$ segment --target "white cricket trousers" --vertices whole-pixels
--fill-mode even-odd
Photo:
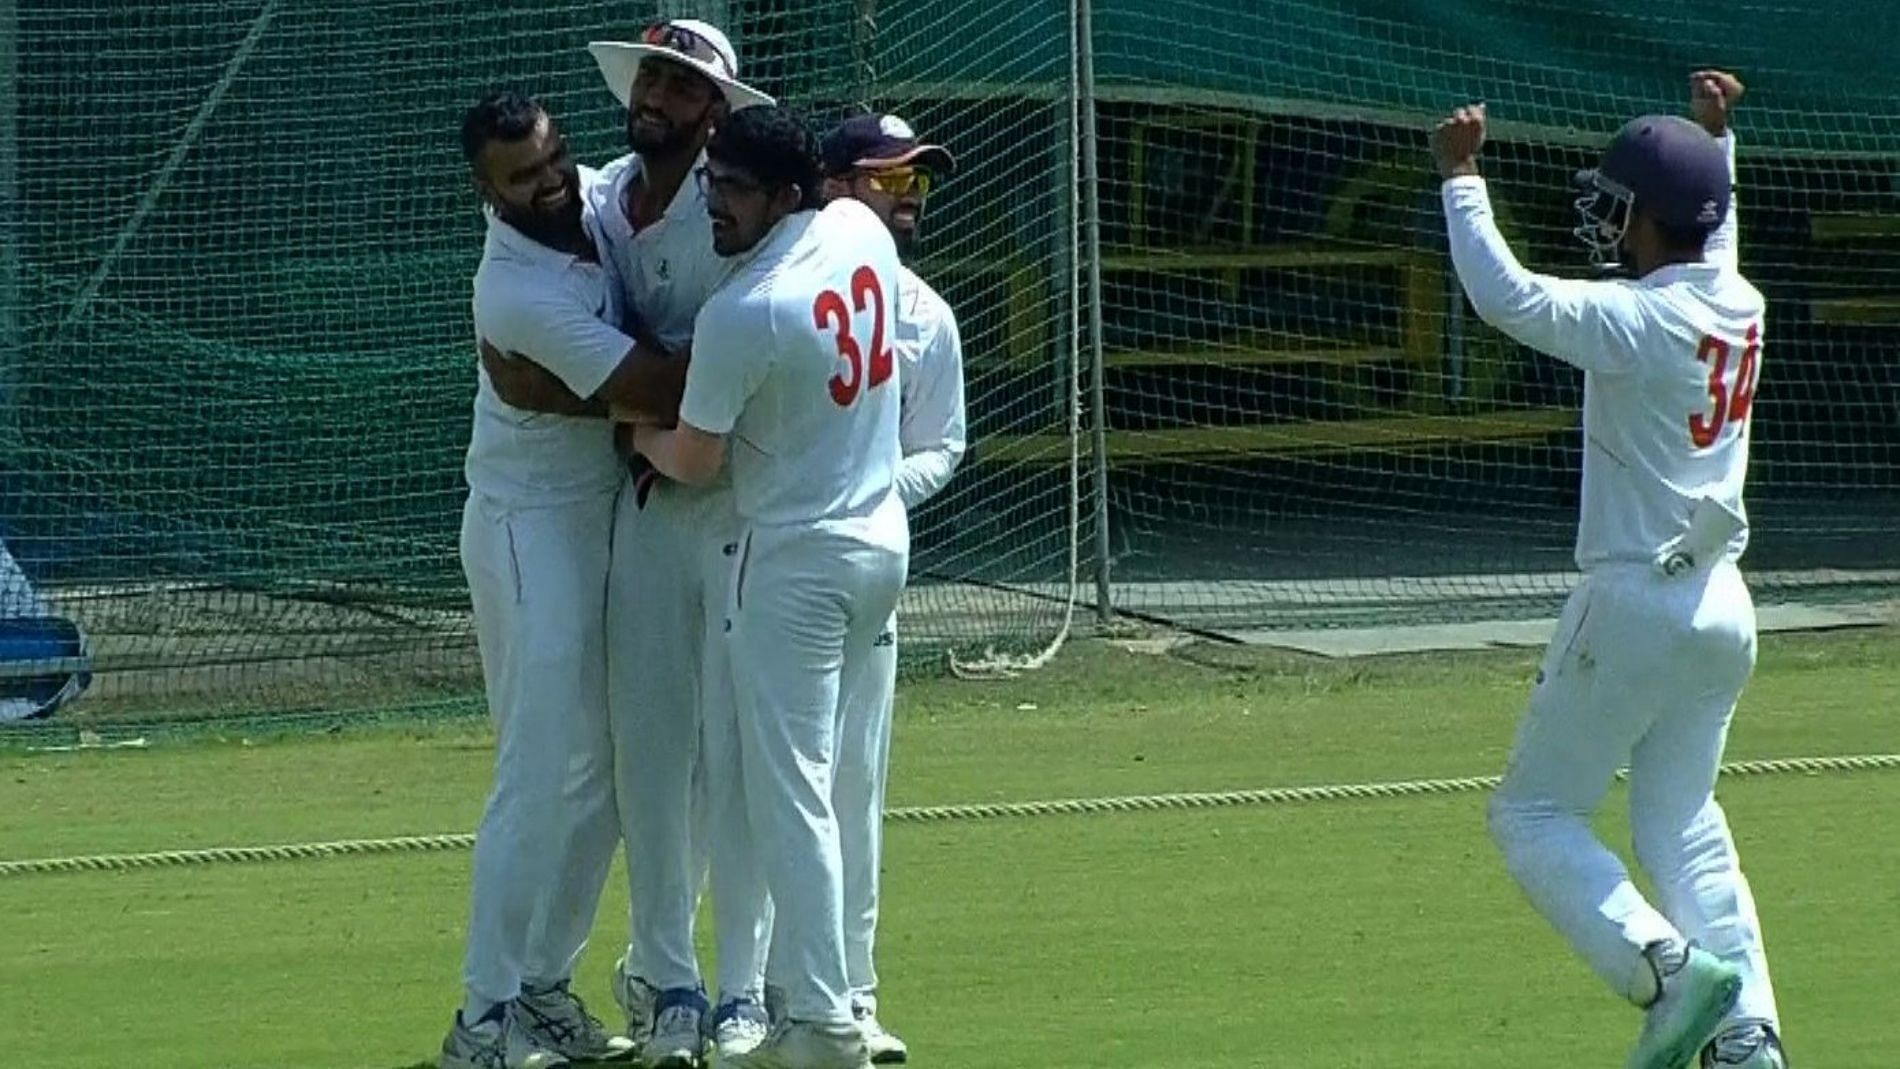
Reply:
[[[1737,567],[1726,562],[1708,570],[1668,579],[1644,565],[1617,566],[1590,571],[1572,594],[1557,626],[1501,785],[1489,804],[1489,828],[1511,872],[1532,903],[1615,991],[1634,1002],[1642,948],[1660,939],[1687,938],[1739,968],[1745,983],[1732,1017],[1779,1024],[1757,914],[1725,816],[1712,794],[1734,707],[1756,661],[1756,620],[1751,598]],[[1653,907],[1637,890],[1620,860],[1593,834],[1591,822],[1618,768],[1627,761],[1634,854],[1655,885],[1659,900]]]
[[[515,508],[472,493],[464,509],[460,549],[470,592],[489,708],[498,738],[494,780],[474,846],[472,900],[465,975],[471,1005],[504,1002],[517,996],[522,979],[557,980],[546,963],[533,961],[537,933],[558,921],[547,915],[577,847],[617,824],[611,796],[569,798],[570,771],[577,759],[599,758],[605,714],[604,618],[615,495],[610,493],[559,506]],[[568,903],[567,907],[592,918],[593,906]]]
[[[725,610],[742,530],[730,488],[691,488],[660,480],[642,502],[632,490],[623,494],[615,527],[607,627],[609,701],[618,753],[621,821],[626,836],[631,900],[629,971],[662,989],[700,984],[693,934],[698,900],[710,872],[721,995],[759,997],[771,914],[763,873],[751,842],[740,762],[739,720],[726,659]]]
[[[864,673],[845,683],[833,794],[841,840],[843,872],[843,921],[848,985],[853,995],[872,995],[878,986],[874,957],[879,902],[883,823],[898,662],[897,623],[894,614],[875,638]]]
[[[875,666],[874,650],[905,582],[908,559],[908,526],[903,507],[894,494],[870,517],[815,526],[750,528],[743,539],[728,612],[730,660],[740,712],[743,767],[753,835],[776,909],[770,975],[786,992],[786,1016],[799,1021],[845,1025],[853,1020],[845,945],[843,847],[834,793],[847,695]]]

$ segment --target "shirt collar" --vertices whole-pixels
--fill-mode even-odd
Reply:
[[[704,152],[696,159],[657,223],[653,224],[649,229],[705,212],[705,203],[695,174],[705,163]],[[614,204],[613,216],[618,228],[628,235],[636,231],[630,216],[625,212],[626,194],[644,172],[644,160],[637,154],[633,154],[611,193]]]
[[[564,269],[578,258],[567,252],[544,244],[529,237],[505,221],[491,209],[487,209],[488,241],[496,246],[507,251],[514,256],[536,265]]]
[[[1720,265],[1706,261],[1686,261],[1669,264],[1659,268],[1644,276],[1640,281],[1644,287],[1662,287],[1685,279],[1709,277],[1721,271]]]

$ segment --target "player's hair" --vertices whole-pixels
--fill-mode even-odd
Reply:
[[[821,207],[823,200],[821,173],[816,140],[803,118],[789,108],[775,105],[754,105],[733,112],[720,122],[705,149],[708,158],[744,170],[772,191],[794,184],[801,190],[800,210]]]
[[[465,113],[461,133],[461,143],[465,158],[471,165],[477,161],[486,145],[492,141],[518,141],[531,135],[546,110],[540,101],[516,89],[498,89],[485,95]]]

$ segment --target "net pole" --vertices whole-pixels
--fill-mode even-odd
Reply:
[[[0,448],[10,453],[17,441],[19,376],[25,361],[20,282],[22,256],[20,226],[23,215],[20,206],[18,176],[19,157],[18,96],[18,25],[16,0],[0,0]]]
[[[1102,623],[1109,622],[1113,614],[1110,586],[1108,482],[1102,299],[1098,149],[1091,0],[1074,0],[1078,57],[1078,99],[1081,122],[1081,154],[1088,320],[1093,501],[1093,521],[1097,618]]]
[[[1061,109],[1062,136],[1056,179],[1060,187],[1061,231],[1057,251],[1058,305],[1064,338],[1059,383],[1068,451],[1066,516],[1067,529],[1067,605],[1064,629],[1072,620],[1079,593],[1082,523],[1082,337],[1082,232],[1079,176],[1081,159],[1079,12],[1080,0],[1071,0]]]

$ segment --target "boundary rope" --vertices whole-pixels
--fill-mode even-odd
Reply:
[[[962,822],[1048,816],[1205,809],[1464,794],[1495,788],[1501,777],[1487,776],[1371,783],[1003,803],[986,803],[894,808],[885,812],[886,821],[895,824]],[[0,878],[84,872],[109,872],[387,854],[429,853],[469,849],[475,840],[470,833],[322,842],[0,861]],[[1900,754],[1755,760],[1727,763],[1720,769],[1724,777],[1753,777],[1799,773],[1808,775],[1900,769]]]

